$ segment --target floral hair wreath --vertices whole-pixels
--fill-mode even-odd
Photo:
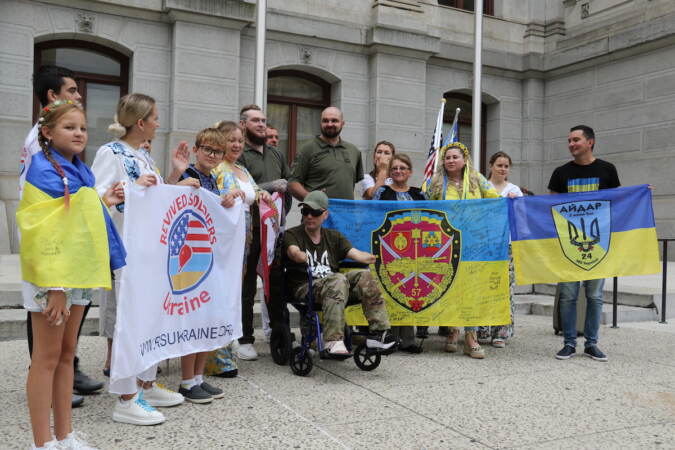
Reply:
[[[50,112],[56,107],[67,104],[69,105],[75,103],[71,100],[56,100],[42,109],[42,111],[46,112]],[[39,123],[43,123],[45,119],[44,116],[41,116],[38,120]]]
[[[467,147],[463,144],[460,142],[454,142],[444,146],[442,150],[444,155],[450,148],[457,148],[461,150],[463,157],[465,160],[469,158],[469,151]]]

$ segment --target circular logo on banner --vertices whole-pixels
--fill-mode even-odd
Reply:
[[[213,265],[213,253],[207,226],[204,218],[193,210],[187,209],[174,220],[169,233],[168,257],[167,272],[173,294],[181,294],[196,288],[208,275]]]

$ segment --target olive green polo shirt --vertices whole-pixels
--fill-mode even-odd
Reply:
[[[324,189],[329,198],[348,199],[354,199],[354,185],[363,178],[363,168],[360,151],[352,144],[340,139],[339,143],[334,147],[322,140],[317,136],[301,147],[294,161],[292,172],[289,182],[300,182],[307,191],[319,190]]]
[[[244,147],[244,151],[238,161],[241,164],[247,169],[257,184],[264,183],[279,179],[288,179],[291,174],[286,161],[286,157],[275,148],[265,145],[262,153],[250,147],[247,142]]]

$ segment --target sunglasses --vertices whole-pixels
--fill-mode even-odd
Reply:
[[[322,213],[323,215],[324,210],[318,210],[307,207],[303,207],[302,206],[301,211],[302,216],[306,216],[310,215],[313,217],[319,217]]]

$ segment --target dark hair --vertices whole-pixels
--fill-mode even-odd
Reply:
[[[254,104],[244,105],[240,110],[240,120],[242,121],[246,121],[247,117],[246,113],[249,111],[253,110],[258,111],[262,111],[262,110],[258,105]]]
[[[380,145],[385,145],[389,147],[392,151],[392,155],[396,155],[396,150],[394,144],[388,141],[384,140],[377,142],[373,150],[373,158],[374,160],[377,149]],[[370,174],[373,179],[375,179],[377,174],[376,172],[378,167],[374,166]]]
[[[578,125],[571,128],[569,132],[578,131],[582,131],[582,133],[587,140],[591,140],[595,141],[595,134],[593,128],[590,127],[585,125]],[[594,141],[591,145],[591,149],[593,150],[594,146]]]
[[[489,161],[489,165],[490,167],[495,163],[498,158],[502,157],[508,159],[509,163],[509,167],[513,165],[511,157],[505,152],[501,151],[499,151],[494,154],[491,157]],[[491,170],[488,171],[488,177],[487,175],[488,181],[491,177]]]
[[[64,78],[69,78],[74,79],[74,73],[70,70],[62,67],[50,65],[41,65],[33,77],[33,89],[35,94],[43,107],[48,105],[49,101],[47,95],[49,90],[51,90],[58,94],[61,88],[65,83]]]

